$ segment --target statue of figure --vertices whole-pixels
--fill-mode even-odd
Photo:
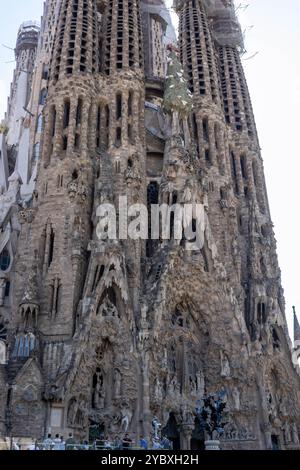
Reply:
[[[133,414],[128,404],[123,404],[122,408],[121,409],[121,431],[125,432],[125,434],[128,430],[131,423]]]
[[[290,443],[292,441],[291,432],[290,424],[288,423],[286,423],[284,427],[284,433],[285,441],[286,443]]]
[[[177,379],[176,374],[172,377],[172,378],[170,382],[169,390],[170,390],[172,396],[177,397],[180,395],[180,386]]]
[[[238,274],[240,274],[239,272],[241,265],[241,258],[239,248],[238,240],[238,236],[235,236],[232,242],[232,254],[235,265],[238,271]]]
[[[192,425],[194,422],[195,418],[193,413],[187,404],[184,404],[181,408],[183,423],[186,424]]]
[[[159,439],[159,435],[158,434],[161,427],[161,424],[156,416],[155,416],[152,421],[152,425],[155,437],[155,439]]]
[[[292,439],[294,444],[299,444],[299,436],[297,426],[295,423],[292,426],[292,435],[293,439]]]
[[[93,403],[94,401],[94,406],[96,410],[101,410],[104,408],[105,394],[103,387],[103,382],[104,382],[102,373],[101,372],[97,372],[96,377],[97,375],[97,382],[95,387],[94,396]]]
[[[197,395],[197,381],[192,378],[194,377],[190,376],[189,379],[190,389],[190,393],[193,395]]]
[[[238,411],[239,409],[240,411],[240,393],[236,386],[232,391],[232,395],[233,401],[234,409]]]
[[[155,383],[154,395],[156,399],[156,400],[161,401],[163,397],[162,392],[162,388],[161,383],[158,377],[157,376]]]
[[[231,426],[230,433],[230,437],[233,441],[234,440],[238,439],[238,431],[237,427],[235,423],[232,423]]]
[[[205,378],[203,373],[201,369],[196,375],[197,389],[198,395],[201,399],[204,395],[205,393]]]
[[[167,348],[164,348],[164,353],[162,361],[162,367],[163,369],[167,369],[168,365],[168,357]]]
[[[100,308],[100,314],[104,317],[116,317],[118,318],[119,316],[117,308],[111,301],[108,296],[107,294]]]
[[[284,402],[283,398],[280,398],[279,401],[279,410],[283,417],[287,416],[288,413],[287,412],[285,401]]]
[[[141,171],[139,163],[139,159],[138,155],[134,154],[128,160],[127,168],[125,174],[126,178],[129,179],[137,180],[141,180]]]
[[[267,409],[270,417],[275,418],[277,415],[277,409],[274,397],[273,398],[272,394],[267,388],[266,393]]]
[[[67,416],[67,421],[70,426],[72,426],[75,422],[77,412],[78,408],[78,404],[76,400],[72,399],[69,405]]]
[[[230,375],[230,367],[228,358],[226,354],[222,351],[220,352],[221,364],[221,376],[224,377],[229,377]]]
[[[121,386],[122,376],[119,370],[117,369],[115,369],[114,372],[114,380],[115,398],[122,396],[121,395]]]
[[[243,426],[241,426],[239,434],[241,440],[247,440],[248,438],[248,433],[247,429]]]

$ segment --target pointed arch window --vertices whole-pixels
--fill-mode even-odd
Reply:
[[[70,114],[70,100],[66,100],[64,104],[63,124],[63,126],[64,130],[65,129],[69,126]]]
[[[240,157],[240,161],[242,177],[245,179],[247,179],[247,170],[246,161],[246,157],[247,156],[243,155]]]
[[[43,106],[46,104],[47,93],[47,89],[45,88],[41,90],[40,95],[39,103],[42,107]]]
[[[0,270],[5,271],[7,271],[8,270],[10,266],[11,260],[10,254],[7,248],[4,248],[4,249],[0,255]]]
[[[81,124],[82,116],[82,108],[83,102],[81,98],[79,98],[78,101],[76,113],[76,126],[79,126]]]
[[[122,118],[122,94],[118,93],[116,97],[116,118],[117,120]]]

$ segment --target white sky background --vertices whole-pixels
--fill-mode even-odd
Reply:
[[[292,305],[297,306],[300,314],[300,284],[298,280],[298,268],[300,264],[300,247],[298,230],[300,226],[299,196],[300,192],[300,152],[299,148],[300,122],[299,116],[300,100],[300,0],[236,0],[236,4],[250,5],[245,11],[239,10],[239,16],[246,34],[246,53],[243,60],[255,114],[265,167],[265,172],[272,217],[275,227],[275,233],[278,243],[279,262],[282,270],[282,277],[286,300],[286,312],[291,333],[292,331]],[[1,46],[2,43],[14,48],[18,26],[25,20],[39,20],[42,13],[43,0],[0,0],[0,118],[4,113],[14,66],[14,63],[5,63],[14,59],[13,52]],[[171,8],[172,0],[166,0],[167,6]],[[173,14],[174,22],[178,21]]]

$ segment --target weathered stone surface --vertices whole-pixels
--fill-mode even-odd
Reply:
[[[66,435],[71,430],[77,438],[96,437],[101,431],[122,437],[127,431],[133,439],[157,434],[160,428],[173,442],[175,448],[202,448],[207,437],[201,428],[197,411],[204,395],[222,392],[229,418],[219,442],[222,449],[298,448],[300,381],[287,330],[275,239],[269,211],[262,162],[251,103],[240,59],[239,45],[233,42],[231,26],[236,23],[231,2],[178,1],[176,6],[180,19],[179,53],[171,47],[176,66],[176,82],[169,78],[165,90],[167,64],[166,21],[159,13],[160,1],[117,0],[66,0],[46,2],[42,28],[44,47],[39,47],[36,61],[49,63],[51,43],[53,47],[45,107],[37,107],[37,88],[32,88],[33,117],[43,111],[43,129],[38,138],[31,128],[31,144],[40,142],[42,150],[38,165],[36,186],[29,199],[20,198],[20,181],[16,177],[0,200],[0,214],[9,207],[9,215],[0,220],[4,230],[10,221],[16,237],[10,236],[12,262],[8,272],[12,287],[8,297],[0,285],[0,339],[7,349],[7,365],[0,365],[0,434],[41,438],[50,431]],[[201,209],[201,222],[196,228],[201,240],[197,245],[185,240],[99,240],[97,236],[97,207],[102,203],[118,203],[119,196],[127,196],[129,204],[177,204],[197,203]],[[180,99],[172,106],[172,85],[180,91]],[[46,87],[39,64],[39,93]],[[186,77],[181,77],[180,59]],[[0,281],[8,275],[0,271]]]

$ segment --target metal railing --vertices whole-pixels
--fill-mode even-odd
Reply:
[[[143,450],[142,448],[134,445],[127,446],[110,444],[105,445],[99,445],[95,443],[93,444],[82,444],[80,443],[76,444],[55,443],[51,444],[42,442],[35,443],[35,450],[48,451],[69,451],[73,450],[90,451],[103,451],[108,450],[106,451],[117,450]]]

